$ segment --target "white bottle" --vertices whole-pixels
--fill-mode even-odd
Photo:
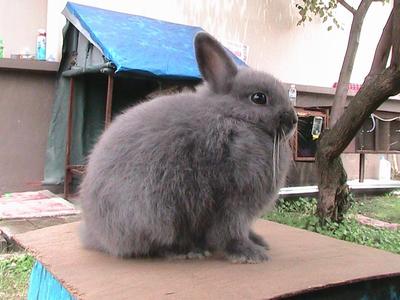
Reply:
[[[0,58],[4,58],[4,49],[3,40],[4,39],[0,38]]]
[[[294,84],[291,84],[290,88],[288,93],[290,102],[294,105],[292,106],[296,106],[296,102],[297,94],[296,88]]]
[[[387,160],[385,159],[383,155],[382,155],[379,162],[379,180],[386,181],[390,181],[391,177],[391,163]]]

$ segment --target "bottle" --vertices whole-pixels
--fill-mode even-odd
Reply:
[[[390,181],[391,177],[391,165],[390,161],[386,160],[383,155],[380,157],[379,166],[379,180],[386,181]]]
[[[288,94],[289,94],[289,98],[290,102],[294,105],[292,106],[296,106],[296,102],[297,92],[294,84],[291,84]]]
[[[44,29],[39,29],[41,30],[38,30],[37,42],[36,47],[37,45],[36,54],[36,59],[39,60],[45,60],[46,58],[46,33]]]
[[[313,140],[317,140],[319,137],[322,131],[323,122],[323,118],[319,116],[315,116],[313,119],[312,129],[311,133]]]
[[[4,51],[3,53],[4,50],[3,39],[0,38],[0,58],[4,58]]]

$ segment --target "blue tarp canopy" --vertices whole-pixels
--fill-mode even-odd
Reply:
[[[148,72],[157,76],[186,77],[201,78],[195,58],[193,43],[195,34],[204,29],[197,27],[184,25],[123,13],[101,9],[68,2],[64,11],[68,19],[74,18],[86,32],[93,43],[98,46],[106,58],[116,65],[116,72]],[[237,64],[244,65],[242,61],[232,54]]]

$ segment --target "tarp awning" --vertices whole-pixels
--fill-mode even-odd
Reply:
[[[100,48],[105,57],[116,66],[116,72],[136,72],[140,73],[147,72],[157,76],[200,78],[200,73],[197,67],[194,51],[193,42],[195,34],[203,28],[172,23],[140,16],[106,10],[68,2],[63,12],[67,19],[78,28],[83,28],[85,33],[88,34],[87,38]],[[243,65],[242,61],[232,54],[236,64]]]

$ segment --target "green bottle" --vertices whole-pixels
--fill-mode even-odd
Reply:
[[[0,58],[3,58],[4,56],[3,50],[4,48],[3,43],[3,39],[0,38]]]

